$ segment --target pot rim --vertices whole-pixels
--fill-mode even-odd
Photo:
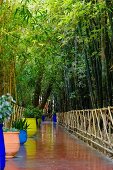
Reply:
[[[15,132],[9,131],[8,132],[4,132],[2,133],[13,134],[11,133],[15,134],[19,134],[19,132]]]

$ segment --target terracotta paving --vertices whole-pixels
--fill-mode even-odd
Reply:
[[[37,136],[33,138],[29,138],[26,144],[20,147],[20,150],[16,158],[11,159],[6,161],[6,166],[5,170],[113,170],[113,162],[109,159],[107,159],[103,156],[94,150],[87,146],[82,142],[75,138],[71,135],[66,132],[60,127],[56,126],[51,123],[47,122],[45,122],[40,129],[37,133]]]

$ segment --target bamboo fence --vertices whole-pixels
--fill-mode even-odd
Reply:
[[[22,117],[23,111],[26,109],[22,107],[14,104],[13,107],[13,113],[10,119],[11,120],[9,120],[4,123],[4,127],[8,128],[12,127],[11,126],[12,121],[16,120]]]
[[[67,130],[72,133],[79,138],[98,150],[111,157],[113,157],[113,107],[109,107],[107,108],[96,109],[88,110],[75,110],[67,112],[61,113],[57,113],[57,115],[58,123],[63,126]]]

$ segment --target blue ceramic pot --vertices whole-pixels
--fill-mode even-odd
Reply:
[[[24,144],[27,140],[27,131],[23,130],[20,130],[19,137],[20,140],[20,144]]]
[[[42,115],[42,121],[45,121],[45,115]]]
[[[3,128],[3,124],[0,124],[0,170],[4,170],[5,166],[5,147],[4,140],[3,131],[2,126]]]
[[[52,118],[53,122],[57,122],[56,114],[54,114]]]

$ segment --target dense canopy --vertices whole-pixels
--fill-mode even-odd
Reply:
[[[54,111],[66,111],[74,109],[96,108],[101,107],[105,107],[113,104],[113,28],[113,0],[42,0],[0,0],[0,95],[8,92],[12,94],[20,105],[25,107],[32,104],[36,107],[44,108],[47,100],[54,101]]]

